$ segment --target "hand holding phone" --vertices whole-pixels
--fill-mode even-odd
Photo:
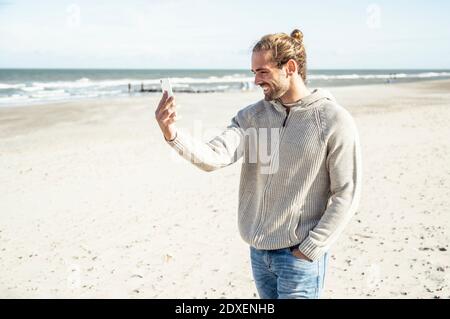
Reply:
[[[158,123],[160,127],[166,141],[174,140],[177,135],[175,125],[176,120],[181,118],[177,115],[176,108],[173,93],[170,83],[169,79],[161,79],[161,87],[163,91],[163,95],[155,112],[155,116]]]

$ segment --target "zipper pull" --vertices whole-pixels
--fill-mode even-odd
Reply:
[[[289,115],[289,111],[288,110],[282,126],[285,127],[286,122]]]

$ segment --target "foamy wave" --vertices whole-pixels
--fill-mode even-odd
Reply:
[[[23,83],[16,84],[0,83],[0,90],[5,90],[9,89],[20,90],[29,94],[33,94],[35,92],[50,90],[97,89],[103,90],[107,88],[121,87],[126,88],[130,83],[133,87],[140,86],[141,84],[160,87],[160,79],[131,79],[127,78],[123,79],[113,80],[93,81],[87,78],[82,78],[75,81],[36,82],[33,82],[29,84]],[[253,82],[254,78],[252,77],[246,77],[241,74],[235,74],[230,76],[216,77],[213,76],[206,78],[178,77],[170,78],[173,87],[178,88],[187,88],[193,84],[201,85],[249,82]],[[52,93],[43,93],[47,95]]]
[[[71,95],[63,90],[53,90],[51,91],[40,91],[32,94],[31,97],[34,98],[47,98],[62,97],[66,97]]]
[[[450,73],[448,72],[443,72],[439,73],[433,72],[427,72],[425,73],[421,73],[417,76],[420,78],[440,77],[445,77],[450,76]]]
[[[33,86],[31,87],[21,87],[20,89],[27,92],[33,92],[38,91],[44,89],[41,87],[37,86]]]
[[[36,87],[43,89],[47,88],[50,89],[74,89],[79,88],[98,87],[102,88],[105,87],[122,86],[126,85],[131,82],[136,82],[136,80],[127,79],[115,80],[96,81],[92,81],[86,78],[84,78],[74,81],[67,81],[45,82],[33,82],[31,86]]]
[[[0,97],[0,106],[9,106],[29,104],[36,104],[44,102],[53,102],[73,100],[91,98],[97,98],[113,96],[122,96],[123,94],[122,90],[100,91],[85,91],[79,94],[74,94],[68,93],[63,90],[59,90],[55,91],[43,91],[30,95],[25,95],[15,94],[10,96]]]
[[[48,89],[54,90],[63,89],[101,89],[117,87],[126,87],[130,84],[135,87],[141,84],[155,86],[160,86],[160,79],[140,79],[126,78],[114,80],[93,80],[84,77],[74,81],[35,82],[29,83],[0,83],[0,90],[11,89],[21,90],[25,92],[35,92]],[[318,74],[310,74],[308,79],[315,80],[323,80],[327,81],[334,80],[367,80],[378,79],[380,80],[394,78],[429,78],[450,77],[450,72],[424,72],[419,73],[363,74],[353,73],[336,75]],[[235,73],[237,74],[218,77],[219,76],[212,76],[205,78],[181,77],[174,77],[170,78],[174,87],[185,88],[193,84],[223,84],[247,82],[253,82],[254,78],[244,74]]]
[[[32,104],[36,102],[90,98],[128,95],[128,84],[132,85],[131,93],[136,95],[142,83],[146,89],[158,90],[160,86],[160,78],[138,79],[131,76],[129,78],[97,80],[84,77],[71,81],[53,81],[45,82],[41,81],[17,83],[7,83],[5,79],[0,85],[0,105],[27,104]],[[324,85],[335,85],[353,83],[382,83],[389,79],[414,80],[450,77],[450,72],[446,71],[441,72],[432,70],[402,71],[396,74],[394,70],[383,71],[378,74],[369,70],[363,71],[316,71],[320,74],[310,74],[309,79],[315,81],[325,81]],[[238,90],[243,89],[253,89],[254,77],[244,73],[233,73],[235,74],[198,77],[170,77],[171,82],[175,90],[189,92]]]
[[[24,85],[26,84],[12,84],[4,83],[0,83],[0,89],[19,89],[26,86]]]
[[[0,97],[0,104],[10,102],[19,102],[29,100],[29,97],[27,96],[15,94],[10,96],[4,97]]]

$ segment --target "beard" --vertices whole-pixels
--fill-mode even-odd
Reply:
[[[264,85],[268,87],[268,88],[267,92],[264,92],[264,99],[267,101],[271,101],[279,98],[285,94],[288,90],[288,86],[284,86],[279,84],[271,83],[273,84],[264,83]]]

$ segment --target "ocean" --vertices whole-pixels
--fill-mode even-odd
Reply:
[[[192,93],[237,91],[258,89],[253,84],[253,74],[248,70],[189,70],[185,69],[175,70],[159,70],[155,69],[139,70],[77,69],[0,69],[0,107],[22,105],[31,105],[52,102],[91,98],[114,97],[148,94],[159,94],[161,78],[170,78],[174,92],[185,92]],[[420,70],[308,70],[308,87],[348,86],[353,85],[406,82],[425,80],[450,78],[450,70]]]

